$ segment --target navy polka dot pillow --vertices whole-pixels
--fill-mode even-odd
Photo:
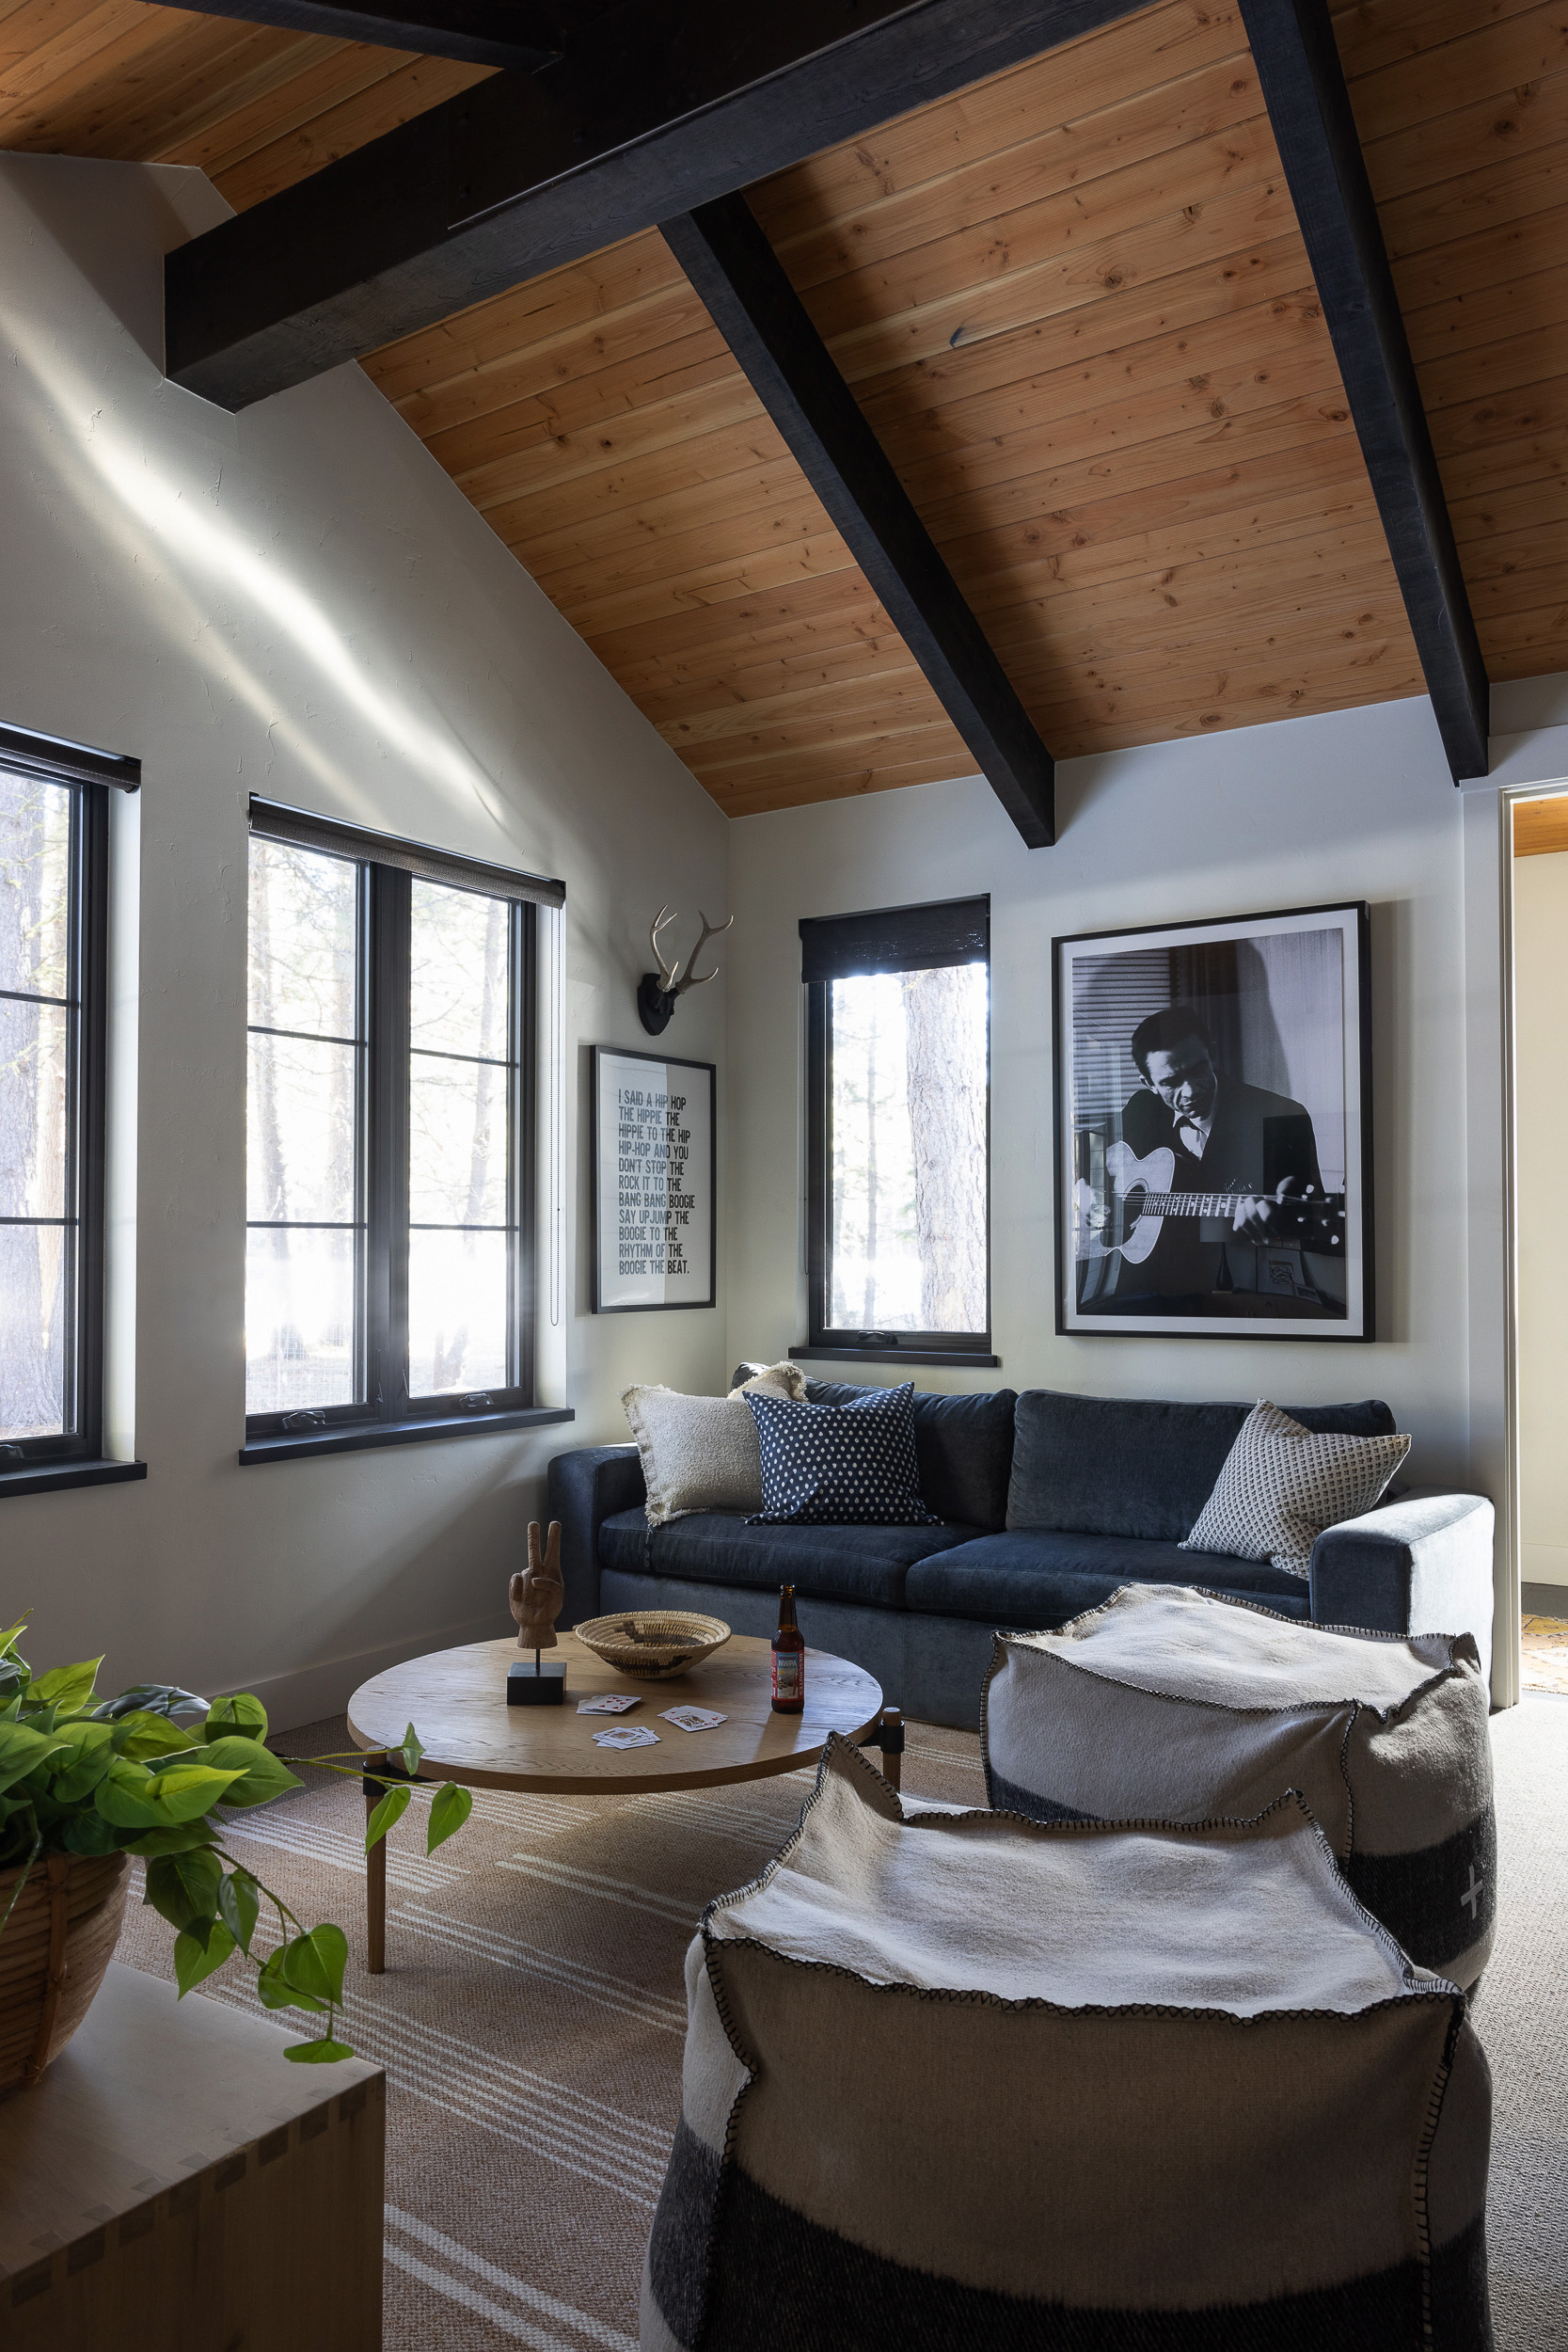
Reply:
[[[911,1381],[866,1395],[842,1406],[795,1402],[752,1390],[743,1394],[755,1421],[760,1447],[763,1508],[747,1524],[941,1524],[921,1500],[914,1437]]]

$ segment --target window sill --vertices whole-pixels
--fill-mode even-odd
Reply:
[[[0,1471],[0,1496],[35,1494],[65,1488],[92,1486],[146,1480],[148,1465],[138,1461],[123,1462],[100,1459],[88,1460],[40,1461],[26,1469]]]
[[[470,1416],[416,1419],[400,1422],[330,1427],[319,1431],[254,1438],[239,1449],[238,1459],[242,1466],[423,1442],[450,1438],[505,1433],[573,1422],[574,1408],[539,1406]]]
[[[1000,1368],[1001,1357],[978,1350],[938,1351],[909,1348],[858,1348],[848,1345],[839,1346],[793,1345],[788,1351],[790,1359],[802,1361],[898,1363],[925,1366],[966,1366],[974,1368]]]

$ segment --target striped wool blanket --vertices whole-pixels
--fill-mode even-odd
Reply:
[[[1414,2352],[1489,2344],[1482,2224],[1490,2115],[1488,2073],[1456,1985],[1418,1970],[1354,1898],[1302,1800],[1280,1799],[1259,1820],[1173,1827],[1034,1823],[1004,1813],[907,1811],[865,1758],[835,1739],[796,1833],[756,1881],[708,1907],[689,1950],[683,2110],[644,2264],[641,2352]]]
[[[982,1744],[990,1804],[1037,1819],[1196,1820],[1255,1815],[1290,1787],[1302,1791],[1356,1894],[1418,1963],[1469,1989],[1487,1963],[1495,1932],[1497,1862],[1488,1692],[1471,1635],[1405,1636],[1313,1625],[1256,1605],[1180,1586],[1130,1586],[1056,1631],[999,1635],[982,1699]]]

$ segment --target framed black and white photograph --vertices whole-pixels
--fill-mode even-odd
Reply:
[[[1055,940],[1057,1331],[1370,1341],[1373,1322],[1369,908],[1361,902]]]
[[[716,1303],[716,1168],[715,1065],[603,1046],[594,1048],[594,1312],[711,1307]]]

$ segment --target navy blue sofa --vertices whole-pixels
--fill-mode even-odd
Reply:
[[[721,1614],[738,1633],[771,1634],[780,1585],[793,1582],[807,1642],[852,1659],[877,1677],[888,1700],[917,1719],[974,1729],[994,1629],[1057,1627],[1132,1581],[1197,1584],[1311,1620],[1392,1631],[1471,1631],[1490,1670],[1493,1506],[1479,1496],[1415,1490],[1319,1537],[1306,1580],[1259,1562],[1177,1548],[1197,1518],[1250,1406],[1243,1404],[1155,1402],[1005,1390],[975,1397],[916,1392],[914,1407],[922,1494],[942,1526],[748,1526],[742,1514],[697,1513],[653,1530],[646,1525],[641,1465],[633,1444],[574,1450],[549,1464],[549,1511],[562,1524],[563,1624],[631,1607],[688,1608]],[[1360,1436],[1392,1432],[1396,1422],[1384,1403],[1286,1408],[1309,1428]],[[810,1402],[843,1403],[863,1390],[808,1381]]]

